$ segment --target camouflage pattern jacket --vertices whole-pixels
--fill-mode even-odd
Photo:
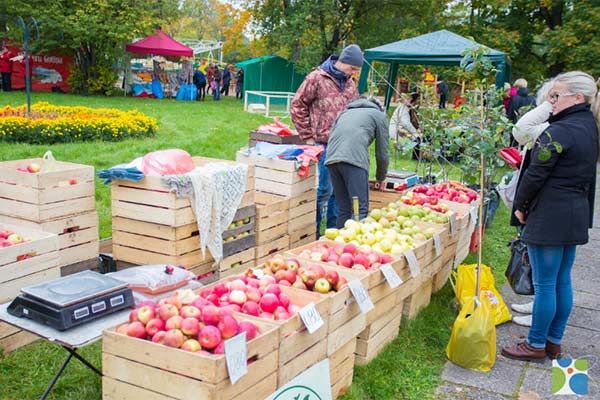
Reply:
[[[337,117],[346,107],[350,102],[358,97],[358,93],[355,82],[349,78],[343,92],[332,76],[319,68],[308,74],[296,93],[290,105],[291,116],[296,129],[303,140],[313,139],[318,143],[327,143],[330,131]]]

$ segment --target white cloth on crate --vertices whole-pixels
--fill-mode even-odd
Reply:
[[[243,164],[209,163],[188,173],[193,186],[194,196],[192,207],[196,216],[200,239],[200,247],[204,256],[207,246],[216,262],[220,262],[223,257],[223,244],[222,235],[225,230],[232,222],[246,189],[246,179],[248,166]]]

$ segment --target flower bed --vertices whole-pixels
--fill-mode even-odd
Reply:
[[[129,138],[136,138],[152,136],[156,133],[157,123],[155,119],[147,116],[137,110],[129,111],[102,108],[96,109],[85,107],[56,106],[45,102],[41,102],[32,105],[30,119],[26,115],[26,105],[15,108],[6,106],[0,110],[0,142],[21,142],[35,144],[48,144],[97,140],[110,141],[119,141]]]

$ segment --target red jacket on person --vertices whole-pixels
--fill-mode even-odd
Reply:
[[[14,57],[13,53],[9,51],[6,51],[0,55],[0,73],[11,73],[12,71],[12,61],[9,59]]]

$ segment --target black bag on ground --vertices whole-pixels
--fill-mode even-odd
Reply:
[[[534,295],[534,289],[532,279],[532,272],[526,244],[518,237],[511,240],[509,244],[511,251],[511,255],[505,275],[511,287],[516,294],[523,295]]]

